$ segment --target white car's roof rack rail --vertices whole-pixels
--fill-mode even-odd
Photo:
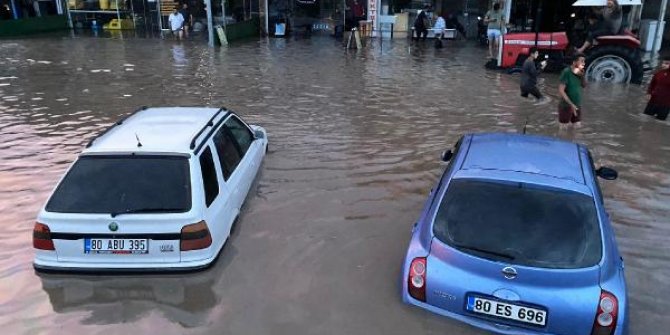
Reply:
[[[207,141],[207,140],[211,135],[214,130],[224,121],[230,112],[226,107],[221,107],[210,119],[201,130],[196,133],[192,140],[190,144],[190,149],[194,149],[194,153],[197,154],[202,147]],[[209,133],[204,137],[202,142],[196,147],[196,141],[208,127],[211,127]],[[218,121],[216,125],[213,122],[214,119],[222,113],[222,112],[226,112],[225,113],[222,118]]]
[[[86,146],[86,148],[90,148],[93,145],[94,141],[103,136],[116,126],[120,125],[126,120],[137,113],[144,110],[148,109],[147,105],[142,107],[136,110],[132,113],[126,116],[120,120],[116,122],[102,132],[100,133],[90,140]]]

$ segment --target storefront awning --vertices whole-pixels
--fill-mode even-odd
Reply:
[[[592,6],[599,7],[606,6],[607,4],[607,0],[579,0],[575,2],[574,1],[573,6]],[[621,6],[636,5],[640,5],[642,4],[641,0],[619,0],[618,2]]]

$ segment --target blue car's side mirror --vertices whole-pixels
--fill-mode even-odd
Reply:
[[[450,160],[452,158],[453,154],[451,150],[446,150],[448,151],[444,151],[441,156],[442,161],[446,162]]]
[[[264,132],[260,130],[256,130],[254,133],[254,139],[263,139],[265,137],[265,133]]]
[[[615,170],[611,168],[605,167],[601,167],[596,170],[596,174],[597,176],[606,180],[614,180],[618,178],[618,172]]]

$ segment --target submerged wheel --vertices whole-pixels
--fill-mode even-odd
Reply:
[[[586,78],[590,81],[610,83],[628,83],[641,84],[643,73],[643,66],[639,52],[635,49],[613,45],[606,45],[601,47],[594,47],[587,55],[586,64]]]

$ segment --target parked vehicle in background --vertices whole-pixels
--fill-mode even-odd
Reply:
[[[593,46],[585,51],[586,61],[586,79],[595,82],[641,84],[644,73],[644,68],[640,41],[637,36],[628,31],[622,30],[617,34],[597,37]],[[541,57],[548,56],[549,60],[548,71],[559,71],[565,67],[567,56],[573,47],[581,45],[585,38],[572,36],[570,40],[566,31],[562,31],[536,33],[532,32],[512,33],[503,35],[502,57],[499,64],[502,68],[510,68],[519,67],[527,57],[531,47],[536,46],[540,51]],[[594,6],[595,0],[582,0],[574,2],[573,7]],[[620,2],[621,6],[639,5],[638,1]],[[581,31],[583,35],[587,31]],[[602,1],[603,5],[607,1]]]

